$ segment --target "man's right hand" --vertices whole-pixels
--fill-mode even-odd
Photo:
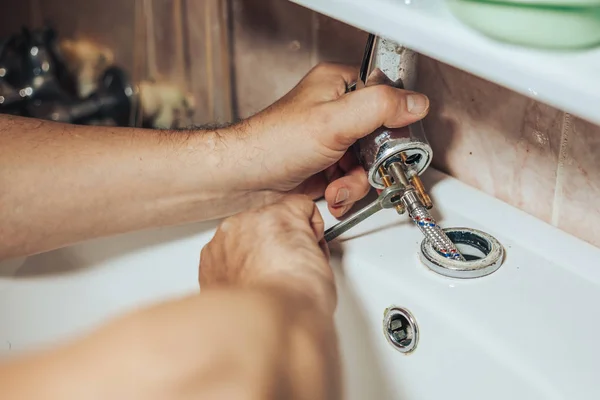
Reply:
[[[202,251],[199,273],[199,282],[203,290],[232,287],[262,287],[279,291],[313,302],[326,313],[331,315],[335,309],[336,297],[333,275],[328,263],[328,248],[323,238],[324,230],[324,222],[315,204],[308,197],[300,195],[291,195],[275,204],[256,210],[242,213],[225,220],[218,229],[213,239]]]
[[[0,385],[3,397],[19,399],[39,398],[68,400],[117,399],[180,400],[185,399],[258,399],[331,400],[340,398],[339,360],[332,313],[335,307],[335,288],[323,236],[323,221],[314,203],[305,196],[288,196],[280,202],[259,210],[242,213],[224,221],[213,239],[202,251],[200,272],[201,294],[139,310],[112,322],[91,335],[61,347],[0,365]]]

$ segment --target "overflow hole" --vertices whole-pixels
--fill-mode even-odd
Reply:
[[[416,346],[418,338],[418,332],[415,320],[407,310],[395,307],[387,310],[384,320],[384,329],[388,342],[398,350],[403,353],[408,353],[414,350]]]

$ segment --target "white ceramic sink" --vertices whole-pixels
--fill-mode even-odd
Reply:
[[[421,400],[446,398],[467,400],[494,399],[599,399],[600,395],[597,373],[600,369],[600,344],[597,338],[600,330],[600,250],[551,227],[505,204],[430,169],[426,181],[431,186],[439,221],[444,227],[465,226],[480,229],[494,235],[506,248],[505,264],[491,276],[470,280],[458,280],[437,275],[424,267],[417,258],[422,234],[404,218],[391,211],[383,211],[347,233],[342,241],[333,245],[333,263],[338,279],[340,301],[337,316],[344,365],[347,399],[381,399]],[[134,307],[196,291],[197,265],[201,248],[211,237],[215,224],[209,223],[151,231],[98,240],[29,258],[15,273],[0,278],[0,355],[54,342],[86,331],[111,317]],[[421,334],[414,353],[404,355],[394,349],[384,337],[383,320],[384,310],[391,305],[404,307],[414,315]]]

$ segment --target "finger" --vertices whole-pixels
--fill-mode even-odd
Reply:
[[[308,197],[304,195],[292,195],[284,198],[281,202],[296,216],[300,219],[302,223],[309,225],[311,230],[312,231],[317,242],[321,240],[324,236],[325,223],[315,203]]]
[[[358,140],[382,126],[393,128],[406,126],[423,118],[429,110],[429,100],[425,95],[391,87],[387,85],[376,85],[355,91],[324,105],[329,108],[326,114],[331,116],[327,123],[330,129],[324,129],[323,132],[332,132],[330,147],[336,149],[345,149]]]
[[[370,189],[366,173],[361,166],[356,166],[343,177],[331,183],[325,191],[325,198],[330,208],[334,208],[338,211],[342,207],[352,204],[366,196]]]
[[[320,63],[311,70],[307,76],[307,78],[319,80],[322,80],[326,78],[338,77],[342,78],[343,82],[347,85],[356,81],[358,77],[359,71],[359,67],[333,63]]]
[[[395,83],[380,69],[376,67],[371,73],[367,79],[366,87],[377,85],[380,84],[384,84],[395,87]]]
[[[313,87],[318,86],[320,90],[314,91],[310,98],[314,101],[323,102],[327,102],[338,99],[344,95],[351,84],[357,81],[359,71],[358,68],[340,64],[324,64],[318,65],[314,68],[309,73],[300,85],[300,87]]]
[[[331,254],[327,241],[323,238],[319,241],[319,246],[326,257],[328,261],[329,259],[330,261]]]
[[[314,210],[316,207],[315,203],[307,196],[303,194],[294,194],[283,197],[280,201],[280,205],[282,205],[295,217],[305,222],[309,222],[313,219]]]

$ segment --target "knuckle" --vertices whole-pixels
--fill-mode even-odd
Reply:
[[[361,199],[367,195],[370,192],[371,188],[371,187],[367,179],[365,177],[364,182],[361,183],[360,196]]]
[[[384,114],[388,114],[394,111],[395,106],[397,98],[396,90],[392,88],[387,85],[376,85],[372,89],[374,96],[374,101],[373,103],[377,110],[378,110]]]
[[[354,181],[353,188],[357,195],[362,197],[366,195],[370,191],[371,187],[368,181],[367,173],[363,170],[355,172],[352,177]]]
[[[272,230],[281,224],[285,219],[285,211],[284,206],[276,205],[264,210],[266,211],[261,214],[260,219],[256,222],[255,226],[262,229]]]
[[[313,72],[316,74],[321,74],[330,72],[333,68],[334,64],[326,62],[321,62],[314,67]]]
[[[214,238],[205,245],[204,245],[200,251],[200,264],[204,264],[206,265],[210,264],[210,263],[213,258],[213,254],[219,251],[219,248],[222,247],[222,240],[216,236]]]
[[[310,197],[303,195],[294,195],[290,196],[284,204],[287,213],[293,216],[298,216],[302,217],[313,212],[314,203]]]
[[[200,261],[205,260],[209,258],[212,248],[214,245],[214,239],[209,242],[201,249],[200,254]]]
[[[265,215],[265,221],[269,230],[273,231],[288,231],[292,230],[292,226],[300,219],[298,210],[299,206],[297,202],[289,200],[276,205],[273,207],[272,211]]]
[[[217,232],[222,232],[224,233],[231,229],[232,226],[235,225],[235,218],[237,217],[233,216],[235,217],[230,217],[224,220],[220,223],[219,224],[217,228]]]
[[[301,213],[298,208],[298,204],[291,203],[287,203],[286,205],[285,203],[285,220],[289,222],[294,221],[300,219]]]

